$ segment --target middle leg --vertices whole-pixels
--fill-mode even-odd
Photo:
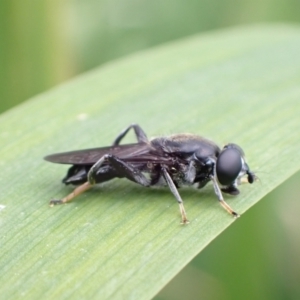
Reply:
[[[163,175],[171,191],[175,197],[179,205],[181,215],[182,219],[182,224],[188,224],[189,222],[186,215],[185,209],[183,204],[183,200],[182,200],[180,195],[171,177],[165,168],[162,168]]]

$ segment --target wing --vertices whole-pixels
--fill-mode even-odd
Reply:
[[[52,154],[43,158],[46,160],[55,163],[65,164],[84,165],[92,165],[98,161],[103,155],[108,154],[112,154],[125,161],[135,163],[152,162],[169,164],[172,162],[171,158],[163,155],[163,153],[158,151],[158,150],[147,143],[138,143],[134,144],[130,144],[120,145],[112,147],[107,147],[88,149],[74,151],[61,153]]]

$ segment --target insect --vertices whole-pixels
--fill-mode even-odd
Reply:
[[[62,204],[70,201],[75,197],[95,185],[116,178],[126,178],[145,187],[157,185],[167,185],[178,202],[183,225],[188,223],[186,212],[178,188],[182,185],[196,185],[201,188],[211,181],[216,195],[223,208],[234,217],[240,217],[224,200],[222,192],[234,195],[239,194],[238,185],[245,181],[252,184],[255,180],[256,176],[246,163],[243,150],[237,145],[232,143],[225,145],[222,150],[212,141],[194,134],[177,134],[166,137],[159,137],[149,140],[140,126],[136,124],[132,124],[119,134],[111,146],[105,147],[52,154],[45,157],[45,160],[55,163],[72,165],[63,179],[62,183],[78,185],[74,191],[61,200],[51,200],[50,205]],[[130,129],[134,130],[138,143],[119,145]]]

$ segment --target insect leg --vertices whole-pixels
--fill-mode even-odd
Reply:
[[[92,185],[96,183],[96,176],[99,169],[100,169],[104,162],[109,164],[110,166],[114,168],[115,172],[115,177],[124,177],[132,181],[140,184],[144,186],[150,186],[150,181],[143,175],[141,171],[133,167],[127,163],[114,156],[110,154],[106,154],[93,165],[88,174],[88,182]]]
[[[80,194],[92,187],[92,185],[87,180],[87,176],[89,169],[84,166],[80,169],[79,166],[74,166],[69,169],[67,176],[62,180],[66,184],[73,184],[84,183],[74,189],[75,190],[61,200],[54,200],[50,201],[50,206],[58,204],[62,204],[66,203],[70,201],[75,197]],[[94,181],[97,183],[101,183],[112,179],[116,177],[121,177],[113,167],[107,164],[101,167],[101,172],[97,172]]]
[[[66,203],[70,201],[75,197],[84,192],[92,187],[92,186],[89,182],[85,182],[85,183],[79,186],[73,190],[74,191],[62,199],[60,200],[51,200],[50,202],[50,206],[53,206],[58,204],[62,204]]]
[[[190,222],[187,219],[186,213],[184,208],[183,201],[171,177],[165,168],[162,168],[163,174],[164,177],[171,191],[175,197],[179,205],[180,210],[182,218],[182,224],[186,224]]]
[[[225,210],[236,218],[239,217],[239,214],[232,210],[230,206],[225,202],[223,198],[222,193],[214,176],[212,174],[210,177],[211,181],[212,180],[215,192],[215,193],[217,196],[220,203]]]
[[[237,189],[236,184],[232,184],[232,185],[222,188],[221,189],[222,192],[232,195],[237,195],[241,192]]]
[[[246,183],[250,183],[251,184],[255,181],[259,181],[259,180],[258,176],[253,173],[254,172],[249,171],[245,174],[247,174],[247,177],[244,177],[238,178],[237,183],[238,185]]]
[[[131,125],[121,132],[117,137],[113,143],[113,146],[117,146],[125,136],[131,128],[133,128],[137,139],[139,143],[147,143],[148,141],[148,139],[145,133],[142,129],[138,124],[131,124]]]

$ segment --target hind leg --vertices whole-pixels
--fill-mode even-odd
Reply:
[[[93,165],[88,174],[88,182],[92,185],[100,182],[97,181],[97,176],[102,167],[104,163],[107,163],[114,171],[115,177],[119,177],[122,178],[124,177],[136,183],[140,184],[144,186],[150,186],[150,180],[148,180],[140,170],[123,161],[117,157],[113,155],[109,154],[106,154]]]
[[[85,183],[79,186],[73,190],[74,191],[62,199],[60,200],[54,200],[56,199],[51,200],[49,204],[50,204],[51,207],[58,204],[62,204],[66,203],[70,201],[77,196],[81,194],[92,187],[93,186],[88,183],[89,182],[85,182]]]
[[[62,180],[63,183],[67,185],[71,184],[74,185],[78,185],[83,183],[87,181],[87,175],[91,167],[92,166],[84,166],[78,165],[74,165],[69,168],[67,173],[65,177]]]
[[[137,139],[139,143],[147,143],[148,141],[148,139],[145,133],[142,129],[138,124],[132,124],[129,126],[119,134],[113,143],[112,147],[113,146],[115,146],[119,145],[121,141],[125,136],[131,128],[134,129],[135,134]]]
[[[69,169],[67,174],[63,181],[66,184],[73,184],[75,185],[82,184],[77,187],[68,195],[62,199],[58,200],[50,200],[50,207],[58,204],[63,204],[69,202],[77,196],[81,194],[93,186],[87,180],[88,173],[91,167],[92,166],[80,166],[74,165]],[[109,165],[105,165],[100,169],[98,171],[95,175],[95,180],[98,184],[112,179],[116,177],[121,177],[116,174],[115,169]]]
[[[50,200],[50,206],[53,206],[57,204],[62,204],[66,203],[70,201],[85,191],[91,188],[95,184],[101,183],[109,180],[116,177],[122,178],[124,177],[132,181],[145,186],[150,186],[150,181],[144,176],[140,170],[134,168],[130,165],[124,162],[118,158],[112,155],[107,154],[102,157],[97,163],[92,166],[87,174],[87,181],[81,185],[74,189],[74,191],[61,200]],[[72,174],[72,176],[64,181],[72,184],[72,177],[75,182],[79,181],[76,177],[76,174],[73,175],[71,171],[72,166],[68,173]],[[81,177],[80,180],[84,180]]]

